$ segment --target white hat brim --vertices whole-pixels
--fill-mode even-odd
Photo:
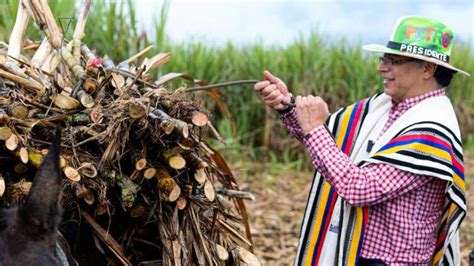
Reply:
[[[432,58],[416,54],[409,53],[405,52],[401,52],[401,51],[388,48],[386,46],[377,44],[369,44],[362,47],[365,50],[378,53],[384,53],[400,55],[413,58],[419,59],[424,61],[431,62],[436,64],[447,68],[453,70],[457,72],[465,75],[470,76],[470,74],[451,65],[449,63],[443,62],[434,58]]]

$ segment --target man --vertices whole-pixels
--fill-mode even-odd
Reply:
[[[311,155],[316,171],[304,218],[295,265],[372,265],[441,264],[460,265],[458,228],[466,212],[462,154],[459,126],[450,100],[446,96],[446,89],[454,73],[469,74],[450,65],[449,60],[453,37],[452,31],[439,21],[420,17],[402,17],[398,21],[387,45],[366,45],[363,49],[383,54],[377,69],[382,75],[384,92],[362,100],[330,115],[327,104],[320,97],[298,96],[294,101],[285,84],[268,71],[264,72],[265,80],[255,85],[255,90],[259,92],[265,105],[279,111],[287,129],[305,145]],[[291,107],[293,101],[297,107]]]

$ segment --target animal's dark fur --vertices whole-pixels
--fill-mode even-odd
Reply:
[[[61,265],[59,259],[55,257],[57,229],[61,216],[61,210],[59,203],[61,172],[59,166],[60,140],[60,130],[58,130],[52,146],[48,154],[43,161],[35,176],[32,187],[24,205],[6,210],[3,210],[0,214],[0,265]]]

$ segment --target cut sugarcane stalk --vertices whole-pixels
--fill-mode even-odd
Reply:
[[[149,179],[153,178],[156,174],[157,171],[156,170],[154,167],[149,167],[151,168],[148,168],[144,171],[143,176],[145,179]]]
[[[139,119],[145,117],[147,113],[146,107],[143,105],[139,103],[135,102],[131,103],[130,102],[128,109],[129,116],[134,119]]]
[[[186,166],[186,162],[185,160],[180,153],[181,153],[182,149],[178,147],[175,147],[164,152],[163,155],[163,156],[170,166],[174,169],[178,170],[183,168]]]
[[[261,264],[261,263],[255,255],[249,251],[241,247],[238,247],[238,253],[239,259],[249,265],[254,266],[260,266]]]
[[[97,88],[97,80],[93,78],[88,78],[84,81],[83,86],[83,90],[89,94],[91,94],[95,92]]]
[[[10,116],[20,119],[26,119],[28,116],[29,111],[28,108],[21,104],[13,104],[10,109]]]
[[[143,205],[136,205],[138,206],[134,206],[130,211],[130,216],[133,218],[138,218],[144,216],[146,209]]]
[[[0,140],[6,141],[5,140],[9,139],[12,134],[12,132],[10,128],[6,126],[1,126],[0,129]]]
[[[63,168],[63,171],[66,177],[72,181],[79,182],[81,179],[81,177],[78,171],[75,169],[69,166],[65,166],[67,167]]]
[[[19,141],[18,137],[14,134],[13,134],[5,141],[5,145],[8,150],[13,151],[18,147]]]
[[[194,174],[194,177],[196,181],[200,184],[204,184],[204,181],[205,183],[207,179],[207,175],[204,168],[200,169],[197,169]]]
[[[222,246],[218,244],[214,244],[216,245],[216,249],[218,257],[220,260],[224,261],[228,260],[229,256],[229,252]]]
[[[28,168],[29,167],[25,164],[21,163],[14,165],[14,172],[17,174],[23,174],[27,172]]]
[[[3,176],[0,175],[0,197],[2,197],[5,191],[6,186],[5,185],[5,181],[3,177]]]
[[[187,205],[187,201],[185,197],[181,196],[180,196],[177,201],[176,204],[177,204],[177,208],[180,210],[186,209],[185,208]]]
[[[25,164],[28,163],[29,158],[28,154],[28,150],[24,147],[21,147],[19,151],[19,155],[21,162]]]
[[[97,169],[93,163],[85,162],[83,163],[81,163],[80,168],[79,166],[78,170],[81,176],[82,175],[91,178],[95,178],[97,175],[98,174]]]
[[[200,127],[204,126],[208,124],[209,120],[208,116],[204,113],[199,111],[194,111],[191,115],[191,120],[193,124]]]
[[[89,108],[93,107],[95,104],[95,102],[91,95],[90,95],[86,92],[83,90],[79,90],[77,94],[77,96],[80,102],[84,107]]]
[[[215,200],[216,194],[214,188],[212,184],[208,179],[204,186],[204,193],[207,199],[212,202]]]
[[[137,160],[135,164],[135,169],[139,171],[144,169],[145,168],[147,164],[147,160],[144,158],[140,158],[142,159]]]

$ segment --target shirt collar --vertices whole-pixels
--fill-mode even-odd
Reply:
[[[402,101],[398,103],[395,103],[392,99],[392,105],[393,103],[392,109],[396,109],[407,110],[411,108],[422,101],[429,98],[434,97],[442,96],[446,95],[446,90],[443,86],[443,88],[438,89],[428,92],[424,94],[409,98]]]

